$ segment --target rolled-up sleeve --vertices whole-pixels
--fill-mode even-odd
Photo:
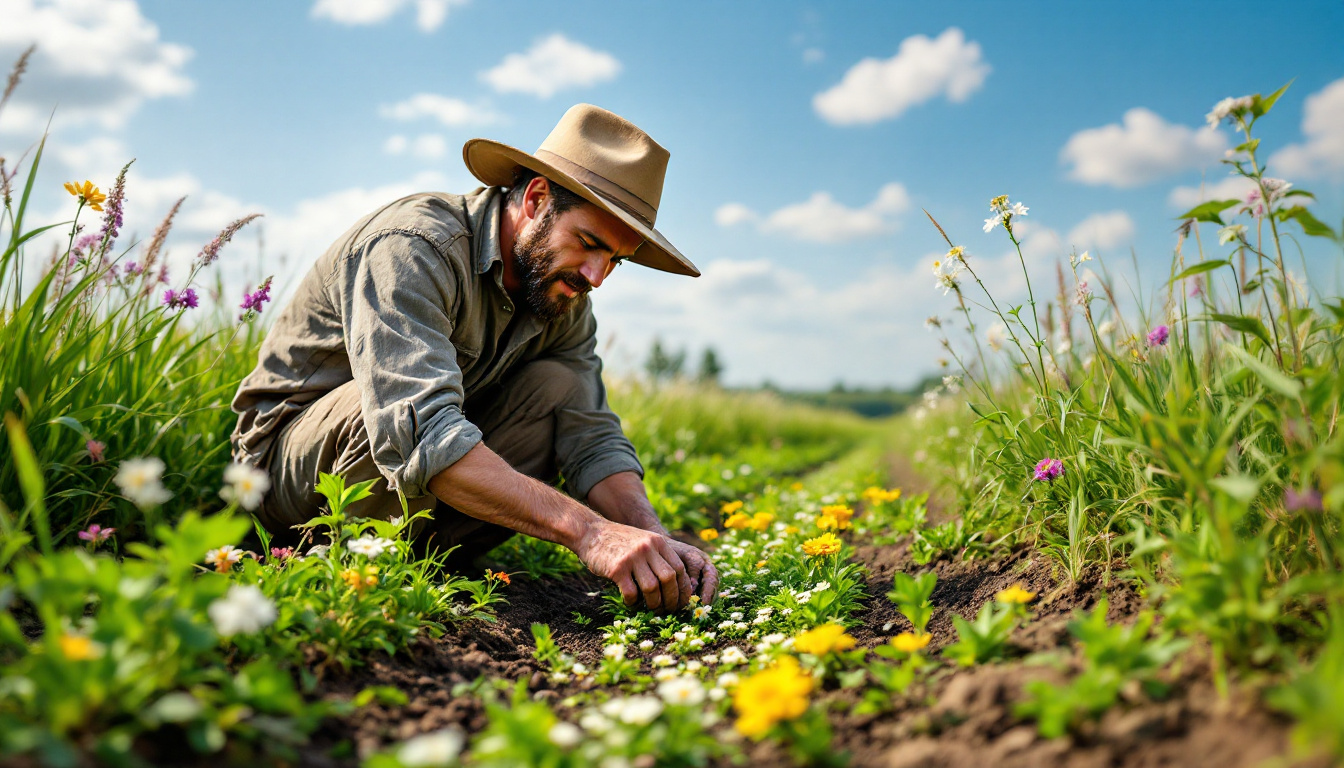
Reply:
[[[395,230],[375,233],[360,243],[336,265],[332,289],[336,294],[351,370],[360,392],[363,417],[374,462],[391,487],[411,498],[425,496],[430,479],[459,459],[482,440],[482,432],[463,415],[463,377],[451,339],[454,301],[460,279],[430,241],[416,234]]]
[[[556,428],[555,447],[558,466],[570,493],[578,499],[585,499],[592,487],[605,478],[622,471],[633,471],[643,478],[643,469],[634,447],[622,431],[619,417],[610,410],[601,374],[602,364],[596,352],[596,323],[591,312],[591,305],[586,305],[547,353],[547,358],[563,363],[576,374],[577,390],[574,397],[556,412]]]

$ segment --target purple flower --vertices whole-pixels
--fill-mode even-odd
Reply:
[[[123,215],[125,188],[125,180],[130,162],[120,172],[105,203],[104,220],[103,225],[98,235],[98,242],[102,243],[104,251],[109,250],[113,242],[119,234],[119,230],[123,223]]]
[[[244,226],[262,215],[260,214],[251,214],[235,221],[226,226],[213,240],[204,247],[198,257],[198,267],[208,266],[216,260],[222,247],[231,240],[234,235]]]
[[[245,292],[243,301],[240,306],[244,311],[239,319],[245,321],[251,319],[254,315],[261,312],[265,303],[271,300],[270,293],[272,278],[268,276],[255,292]]]
[[[1323,501],[1321,493],[1312,487],[1299,493],[1295,488],[1287,487],[1284,493],[1284,507],[1289,512],[1312,511],[1323,511]]]
[[[196,292],[193,288],[187,288],[179,292],[169,289],[164,292],[163,299],[163,305],[171,309],[188,308],[195,308],[199,306],[199,298]]]
[[[144,271],[140,264],[134,261],[130,261],[124,265],[123,270],[124,275],[128,278],[134,277],[139,275]]]
[[[109,539],[116,530],[115,528],[103,528],[97,524],[91,524],[88,529],[78,532],[78,538],[84,541],[89,542],[95,546]]]
[[[1051,482],[1063,476],[1064,468],[1062,461],[1058,459],[1046,458],[1037,463],[1034,470],[1034,481],[1040,481]]]
[[[1147,342],[1150,347],[1159,346],[1163,346],[1168,342],[1170,331],[1169,327],[1165,325],[1160,325],[1151,330],[1147,335]]]

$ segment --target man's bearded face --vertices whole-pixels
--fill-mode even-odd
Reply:
[[[524,298],[531,311],[543,320],[549,322],[566,314],[593,287],[576,269],[553,269],[558,256],[550,241],[556,217],[553,209],[549,207],[531,231],[516,240],[513,250],[516,270],[521,282]],[[562,283],[575,292],[575,296],[567,296],[561,291],[551,291],[557,283]]]

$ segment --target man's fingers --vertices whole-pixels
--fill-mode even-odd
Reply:
[[[693,591],[691,584],[690,570],[682,558],[679,548],[672,546],[668,540],[663,540],[659,548],[659,552],[675,572],[676,580],[677,600],[669,606],[669,610],[680,610],[688,604]]]
[[[704,569],[702,573],[701,580],[700,599],[706,604],[712,603],[716,595],[719,582],[719,576],[713,564],[706,560]]]
[[[647,564],[642,561],[637,561],[633,567],[633,574],[645,601],[646,607],[650,610],[657,611],[663,606],[663,595],[661,582]]]
[[[650,554],[649,563],[651,569],[658,580],[661,593],[661,604],[663,610],[670,613],[678,609],[680,596],[679,595],[680,590],[677,572],[664,558],[657,550]]]
[[[622,596],[623,601],[626,606],[633,606],[636,602],[639,596],[639,591],[635,582],[631,575],[625,571],[621,571],[612,580],[617,586]]]

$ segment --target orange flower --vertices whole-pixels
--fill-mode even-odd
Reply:
[[[700,531],[699,534],[700,538],[705,541],[713,541],[719,537],[719,532],[713,528],[707,528]]]
[[[358,592],[370,587],[376,586],[379,582],[378,575],[378,567],[373,565],[366,565],[358,569],[350,568],[342,570],[338,576],[353,589]]]
[[[95,211],[102,211],[101,203],[106,200],[106,196],[90,181],[86,180],[82,185],[67,181],[64,186],[67,191],[78,198]]]
[[[505,572],[495,572],[488,568],[485,572],[486,579],[494,579],[499,581],[506,585],[511,585],[511,578],[509,574]]]

